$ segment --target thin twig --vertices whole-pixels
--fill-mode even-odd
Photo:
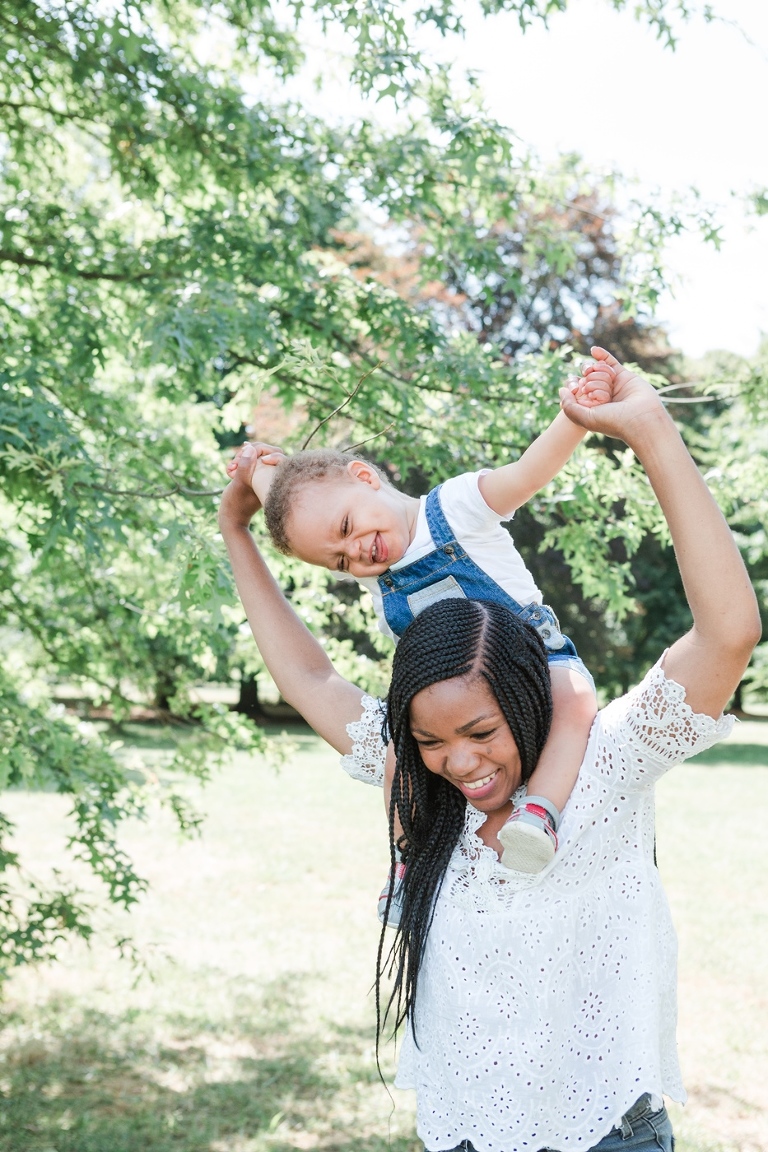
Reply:
[[[359,390],[364,381],[368,379],[376,370],[382,366],[383,362],[379,361],[366,373],[359,378],[355,386],[342,403],[327,416],[320,421],[310,433],[301,446],[301,451],[305,450],[308,444],[321,427],[342,411],[352,400]]]
[[[375,439],[387,433],[396,424],[396,420],[394,420],[380,431],[358,443],[340,450],[344,452],[352,452],[356,450]]]
[[[692,387],[690,383],[678,383],[665,386],[657,390],[657,395],[661,398],[663,405],[674,404],[688,404],[731,401],[733,397],[714,394],[684,397],[675,397],[668,394],[675,391]],[[739,387],[739,381],[724,381],[719,383],[721,387]]]
[[[723,400],[726,398],[714,396],[702,396],[700,397],[678,398],[671,397],[667,398],[662,398],[662,404],[666,405],[675,404],[690,404],[714,402]]]
[[[73,484],[73,488],[84,488],[88,490],[97,491],[113,496],[126,496],[150,499],[167,499],[177,495],[182,495],[188,497],[211,497],[221,495],[224,489],[220,488],[209,490],[200,490],[188,489],[181,485],[177,485],[166,491],[126,490],[116,489],[83,481],[77,481]]]
[[[667,385],[657,390],[657,395],[665,395],[673,391],[683,389],[689,389],[693,386],[693,382],[687,382]],[[736,380],[723,380],[714,382],[715,386],[722,388],[741,388],[741,382]]]

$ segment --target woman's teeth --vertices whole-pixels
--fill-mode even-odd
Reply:
[[[463,787],[472,790],[478,789],[490,783],[496,774],[495,771],[483,779],[471,782],[464,782]]]

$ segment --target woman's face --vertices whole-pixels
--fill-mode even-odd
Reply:
[[[463,677],[438,682],[424,689],[412,698],[410,710],[410,727],[426,767],[455,785],[476,808],[488,814],[505,805],[521,783],[521,764],[517,745],[496,699],[483,677]]]

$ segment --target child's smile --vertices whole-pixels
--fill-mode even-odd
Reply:
[[[287,525],[290,546],[294,554],[304,561],[358,577],[376,577],[402,558],[412,538],[419,506],[417,501],[382,483],[377,473],[365,466],[361,466],[342,480],[328,479],[299,491]]]

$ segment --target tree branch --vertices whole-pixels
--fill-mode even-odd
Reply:
[[[0,261],[6,261],[21,267],[40,267],[50,271],[54,271],[66,276],[74,276],[80,279],[91,281],[123,282],[128,283],[145,280],[156,274],[152,272],[134,273],[112,273],[99,270],[89,270],[68,266],[61,267],[50,261],[28,256],[21,252],[2,248],[0,252]]]
[[[335,416],[339,414],[352,400],[359,390],[364,381],[370,377],[381,365],[381,361],[375,365],[366,373],[359,378],[352,391],[341,404],[319,422],[306,438],[302,446],[301,451],[305,450],[310,441],[323,425],[330,421]]]
[[[178,484],[165,491],[125,490],[115,489],[105,486],[77,480],[72,487],[93,491],[102,492],[109,495],[135,497],[145,499],[167,499],[179,494],[190,498],[201,497],[211,497],[221,495],[224,490],[223,488],[208,490],[198,490],[190,489]]]

